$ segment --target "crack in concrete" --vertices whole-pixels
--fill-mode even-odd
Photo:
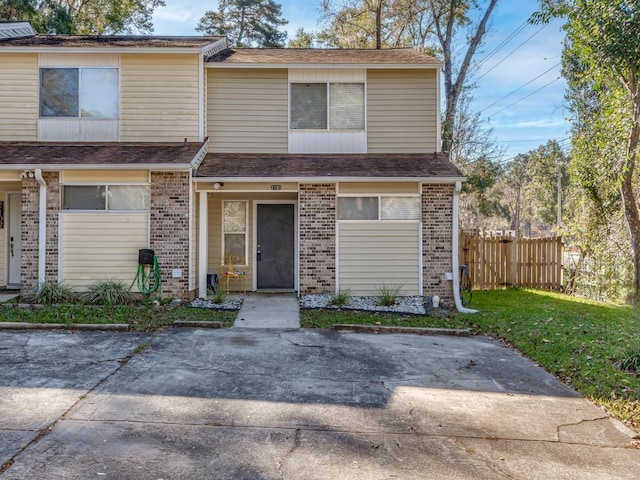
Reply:
[[[575,427],[584,424],[593,423],[609,419],[608,415],[602,415],[604,416],[591,419],[583,419],[577,422],[571,423],[561,424],[556,427],[556,442],[560,443],[561,430],[565,428],[571,427]]]
[[[457,448],[463,452],[470,457],[480,462],[497,474],[506,479],[517,480],[518,477],[512,475],[493,462],[492,458],[487,458],[482,455],[478,453],[474,450],[463,445],[459,441],[461,437],[450,437],[451,442],[453,446]]]
[[[37,435],[10,458],[0,466],[0,476],[4,473],[14,464],[17,457],[18,457],[30,447],[38,443],[43,438],[52,432],[56,425],[65,419],[74,408],[78,405],[92,392],[127,365],[128,362],[137,354],[135,348],[130,354],[118,360],[119,366],[98,381],[94,386],[78,397],[78,399],[56,419],[48,425],[39,430]]]
[[[291,448],[283,455],[278,463],[278,471],[280,476],[283,480],[286,478],[284,470],[283,470],[286,459],[292,455],[300,446],[300,442],[301,430],[300,428],[296,428],[294,433],[293,444]]]

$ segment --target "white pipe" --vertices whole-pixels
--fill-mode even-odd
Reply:
[[[455,185],[453,194],[452,231],[452,258],[453,290],[456,309],[461,313],[478,313],[478,310],[465,308],[462,304],[459,287],[459,233],[459,196],[462,186],[462,182],[456,182]]]
[[[47,186],[42,176],[42,169],[35,169],[35,178],[40,186],[39,197],[39,226],[38,249],[38,282],[39,286],[45,282],[46,256],[46,243],[47,225],[46,221],[47,213]]]

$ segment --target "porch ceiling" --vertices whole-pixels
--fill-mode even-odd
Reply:
[[[343,178],[382,179],[452,179],[463,180],[463,175],[449,160],[448,155],[440,153],[424,154],[250,154],[208,153],[197,171],[196,178],[235,178],[242,179],[279,178],[297,180],[302,180],[306,178],[336,180]]]

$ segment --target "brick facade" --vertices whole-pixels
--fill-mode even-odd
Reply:
[[[300,248],[300,294],[331,293],[335,291],[336,281],[336,268],[335,264],[336,250],[336,189],[335,184],[301,184],[299,190],[299,202],[300,218],[299,222]]]
[[[423,184],[422,189],[423,252],[423,294],[427,296],[437,295],[442,299],[453,302],[453,288],[452,281],[444,279],[444,273],[452,271],[452,231],[453,209],[453,185],[441,185]]]
[[[39,247],[38,243],[39,229],[39,185],[34,178],[26,178],[22,180],[21,199],[22,206],[21,223],[21,289],[23,294],[35,292],[38,288],[38,261]]]
[[[187,172],[151,172],[151,179],[150,246],[154,251],[160,266],[163,297],[187,298],[189,294],[189,278],[191,274],[189,260],[189,195],[191,183],[191,175]],[[182,278],[172,278],[173,269],[180,269],[182,273]]]
[[[22,192],[21,199],[22,205],[21,228],[21,288],[24,293],[34,292],[38,289],[39,225],[39,208],[40,186],[35,178],[24,178],[22,182]],[[45,281],[58,282],[58,243],[60,196],[59,172],[43,172],[43,178],[47,187],[47,230],[45,276]]]

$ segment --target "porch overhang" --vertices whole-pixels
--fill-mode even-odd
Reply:
[[[0,142],[0,170],[27,170],[40,169],[44,171],[73,170],[84,169],[116,170],[144,169],[156,171],[193,171],[206,153],[207,141],[181,144],[161,143],[103,143],[99,144],[31,142],[22,142],[16,143]]]
[[[449,160],[448,155],[442,153],[422,154],[271,154],[208,153],[196,173],[194,182],[289,182],[293,181],[307,183],[366,182],[410,182],[452,184],[465,180],[464,176]]]

